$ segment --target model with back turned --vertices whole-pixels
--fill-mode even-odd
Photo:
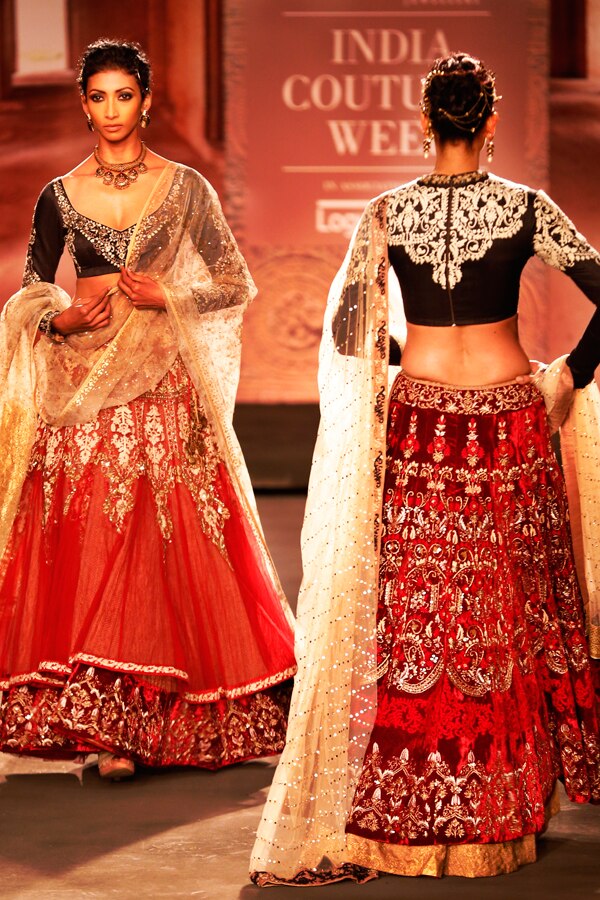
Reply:
[[[253,879],[259,884],[320,884],[345,878],[366,881],[377,873],[482,876],[509,872],[535,859],[535,840],[556,808],[556,783],[561,778],[571,801],[600,801],[599,716],[580,591],[572,548],[564,481],[550,442],[549,418],[517,331],[520,274],[532,255],[569,275],[595,304],[600,306],[600,256],[545,193],[498,178],[478,167],[484,144],[491,161],[497,121],[495,79],[480,60],[457,52],[436,61],[423,83],[422,120],[425,153],[436,142],[434,171],[377,197],[367,206],[330,294],[320,355],[321,424],[313,466],[303,535],[304,579],[299,606],[299,670],[293,696],[287,742],[264,811],[252,860]],[[600,363],[600,313],[598,309],[578,345],[557,369],[552,426],[568,412]],[[406,333],[401,372],[390,378],[390,340],[402,316],[393,293],[394,276],[401,287]]]

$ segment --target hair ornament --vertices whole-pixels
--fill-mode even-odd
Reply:
[[[496,92],[494,73],[485,69],[480,61],[465,54],[456,54],[437,61],[422,82],[422,94],[421,109],[431,120],[433,111],[438,118],[444,118],[458,130],[472,135],[478,131],[486,117],[493,112],[494,103],[502,98]],[[433,81],[437,78],[449,78],[455,76],[460,77],[473,76],[479,80],[479,91],[477,97],[468,109],[462,113],[452,113],[441,105],[432,110],[431,89]],[[485,80],[480,80],[482,69],[485,75]]]
[[[479,124],[487,109],[491,110],[486,92],[482,89],[478,98],[470,109],[459,115],[453,115],[440,106],[437,113],[450,121],[459,129],[473,133],[478,130]]]

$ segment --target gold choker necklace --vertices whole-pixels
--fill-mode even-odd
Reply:
[[[98,152],[98,145],[94,149],[94,156],[98,164],[95,175],[99,178],[103,178],[103,183],[108,186],[112,185],[117,189],[122,190],[128,188],[131,183],[135,182],[140,174],[145,174],[148,170],[146,165],[143,161],[146,154],[146,146],[142,140],[140,153],[137,158],[130,162],[118,164],[108,162],[102,159]]]

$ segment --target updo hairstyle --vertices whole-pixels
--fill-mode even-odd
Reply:
[[[79,62],[78,68],[77,83],[81,92],[85,97],[88,83],[90,77],[100,72],[119,70],[136,77],[143,98],[151,91],[151,70],[149,60],[138,43],[102,38],[88,45]]]
[[[471,144],[477,134],[494,111],[494,103],[501,98],[495,93],[495,76],[480,60],[464,53],[454,53],[448,56],[437,59],[423,82],[423,89],[421,107],[430,120],[432,128],[441,142],[463,140]]]

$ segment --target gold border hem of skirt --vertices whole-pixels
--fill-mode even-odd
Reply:
[[[404,876],[425,876],[440,877],[446,875],[472,878],[508,874],[523,866],[536,861],[536,834],[530,834],[502,843],[474,843],[439,845],[403,845],[377,841],[347,833],[345,859],[353,864],[387,873]],[[546,826],[552,816],[559,812],[561,806],[556,785],[545,807]]]
[[[472,878],[508,874],[527,864],[535,862],[536,858],[535,835],[529,835],[505,843],[487,844],[423,845],[402,845],[380,842],[348,834],[347,839],[347,849],[346,858],[354,864],[401,876],[425,876],[440,877],[446,875]]]

